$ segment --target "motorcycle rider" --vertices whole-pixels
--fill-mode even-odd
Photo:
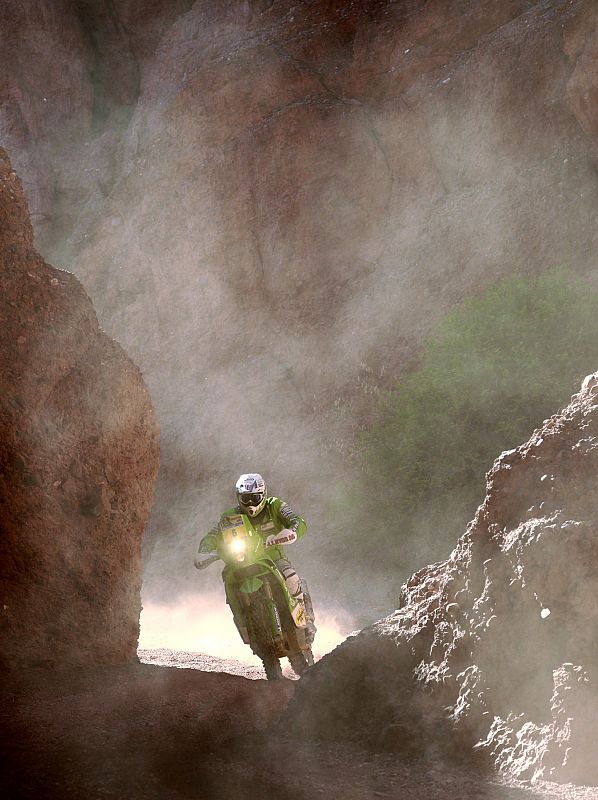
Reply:
[[[304,603],[306,618],[306,639],[310,645],[313,641],[316,633],[315,618],[312,601],[306,583],[300,577],[288,559],[284,550],[284,545],[293,543],[305,534],[307,526],[303,518],[296,514],[287,503],[276,497],[267,495],[266,483],[259,473],[247,473],[240,476],[236,483],[237,506],[224,511],[219,520],[201,540],[194,561],[195,567],[202,570],[218,558],[217,545],[222,523],[227,516],[240,513],[249,516],[255,528],[263,535],[268,554],[284,578],[290,594]]]

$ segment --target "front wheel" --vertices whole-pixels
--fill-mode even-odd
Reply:
[[[268,680],[278,680],[283,678],[282,669],[277,655],[276,646],[272,634],[270,602],[261,592],[256,592],[252,597],[250,604],[247,610],[247,624],[251,646],[253,651],[262,661]]]
[[[266,675],[268,680],[279,680],[283,678],[282,668],[279,659],[275,657],[270,657],[266,658],[262,658],[262,661]]]

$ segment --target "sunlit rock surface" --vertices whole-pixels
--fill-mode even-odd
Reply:
[[[570,405],[543,424],[526,444],[502,454],[488,474],[486,499],[448,560],[425,568],[402,587],[400,609],[326,655],[302,680],[288,717],[302,735],[367,742],[372,747],[411,753],[487,759],[518,778],[536,778],[597,783],[598,777],[595,730],[598,708],[598,373],[588,377]]]
[[[122,663],[135,660],[139,625],[141,572],[140,545],[151,502],[158,461],[157,427],[151,402],[140,373],[121,348],[100,329],[91,302],[76,278],[45,263],[32,247],[33,234],[20,182],[12,170],[4,149],[0,151],[0,439],[0,666],[87,663]]]

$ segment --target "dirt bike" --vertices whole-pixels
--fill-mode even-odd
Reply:
[[[263,537],[252,525],[248,517],[242,514],[233,514],[223,520],[216,554],[204,561],[202,566],[221,559],[226,565],[222,575],[227,601],[232,610],[235,623],[243,640],[262,661],[268,680],[282,679],[282,670],[279,659],[287,656],[294,672],[300,677],[314,662],[311,647],[306,637],[307,624],[304,600],[290,594],[283,576],[268,553]]]

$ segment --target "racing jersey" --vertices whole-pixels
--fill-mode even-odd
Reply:
[[[287,503],[276,497],[267,497],[265,506],[256,517],[248,517],[251,525],[263,536],[264,540],[270,535],[274,535],[285,529],[293,530],[299,539],[305,534],[307,526],[303,518],[296,514]],[[206,554],[216,551],[223,524],[230,515],[237,515],[243,513],[238,505],[228,509],[222,513],[220,519],[200,541],[198,552]],[[282,544],[268,548],[268,555],[275,561],[281,558],[287,558]]]

